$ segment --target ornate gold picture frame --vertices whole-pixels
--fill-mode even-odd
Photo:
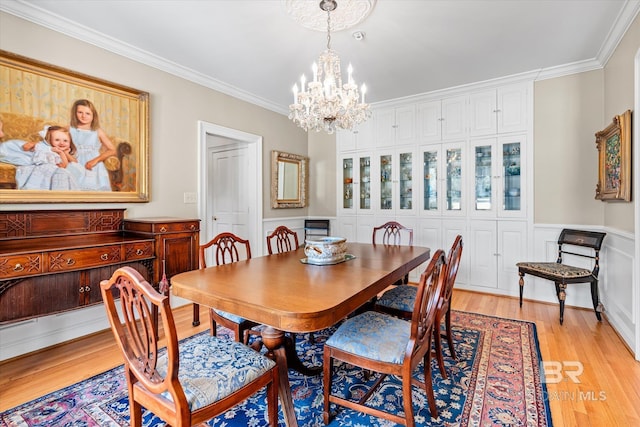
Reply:
[[[30,203],[149,202],[149,170],[148,93],[96,78],[0,50],[0,203]],[[72,127],[68,133],[77,157],[63,167],[58,152],[43,140],[49,126]],[[77,131],[73,126],[72,109],[78,112],[78,102],[86,104],[84,108],[94,112],[90,130]]]
[[[604,201],[631,201],[631,109],[622,114],[614,116],[612,123],[603,130],[596,133],[596,143],[599,155],[598,180],[595,198]]]
[[[302,208],[307,206],[308,182],[308,173],[309,161],[308,157],[274,150],[272,154],[271,197],[271,204],[272,208]]]

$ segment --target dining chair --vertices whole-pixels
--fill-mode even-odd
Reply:
[[[372,234],[372,241],[373,245],[380,243],[384,245],[402,245],[404,241],[409,246],[413,246],[413,229],[408,228],[395,221],[389,221],[382,225],[374,228]],[[393,286],[396,286],[408,283],[408,273],[404,278],[397,281]]]
[[[270,425],[276,426],[278,422],[278,368],[275,362],[241,343],[205,335],[188,349],[181,348],[177,338],[176,327],[168,297],[157,291],[133,268],[126,266],[116,270],[110,279],[101,281],[101,291],[108,318],[117,343],[124,357],[124,369],[127,382],[130,410],[130,425],[134,427],[142,426],[142,406],[172,426],[192,426],[210,419],[228,410],[266,387],[267,413]],[[166,342],[166,352],[161,351],[153,322],[153,308],[158,310]]]
[[[426,391],[431,417],[437,418],[438,414],[433,391],[431,371],[431,349],[438,302],[443,292],[446,270],[445,256],[443,250],[437,250],[420,278],[412,317],[410,322],[384,313],[369,311],[347,319],[325,343],[323,359],[324,383],[324,423],[329,424],[331,418],[330,407],[331,403],[376,416],[410,427],[415,427],[413,411],[412,384]],[[380,377],[366,393],[357,401],[331,393],[334,359],[371,371],[381,373]],[[365,405],[367,401],[388,374],[401,377],[404,412],[403,416]],[[413,377],[412,373],[421,361],[423,365],[424,384]]]
[[[444,366],[441,343],[440,325],[443,317],[445,318],[445,334],[452,358],[456,361],[457,357],[454,348],[451,327],[451,300],[461,257],[463,246],[463,239],[461,235],[457,235],[447,256],[447,272],[444,291],[438,306],[438,312],[436,318],[436,356],[442,377],[446,379],[447,375]],[[410,319],[413,313],[414,306],[417,290],[416,286],[401,286],[386,291],[378,300],[375,306],[375,310],[386,313],[405,319]]]
[[[216,265],[221,265],[236,262],[242,259],[241,252],[244,251],[244,259],[251,259],[251,253],[250,242],[230,232],[224,232],[217,235],[208,242],[199,246],[199,263],[200,269],[206,268],[206,253],[209,248],[213,248],[213,252]],[[210,326],[210,332],[212,336],[217,336],[217,325],[219,324],[232,330],[235,335],[236,341],[247,344],[249,336],[248,330],[260,324],[237,315],[213,308],[209,308]]]
[[[285,226],[279,226],[266,238],[268,253],[271,256],[274,252],[273,243],[275,240],[275,253],[284,253],[293,250],[297,250],[299,246],[298,234]]]

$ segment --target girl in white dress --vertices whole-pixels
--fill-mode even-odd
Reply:
[[[77,160],[86,170],[82,186],[84,190],[105,191],[112,191],[109,175],[103,161],[116,154],[115,146],[100,127],[98,113],[92,102],[85,99],[75,100],[71,110],[70,129],[72,138],[78,150]]]
[[[27,190],[79,190],[78,182],[67,167],[69,163],[67,155],[63,151],[65,145],[70,147],[71,137],[67,128],[56,126],[46,126],[41,135],[45,135],[45,141],[30,141],[10,140],[2,144],[10,144],[5,156],[0,155],[0,159],[16,165],[16,180],[18,189]]]

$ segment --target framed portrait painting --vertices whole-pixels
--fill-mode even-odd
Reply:
[[[77,203],[100,202],[149,202],[149,153],[148,112],[149,94],[141,91],[0,50],[0,203]]]
[[[631,109],[621,114],[614,117],[612,123],[603,130],[596,133],[596,143],[599,155],[598,180],[595,198],[604,201],[631,201]]]

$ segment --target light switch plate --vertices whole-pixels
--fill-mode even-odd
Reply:
[[[197,203],[197,193],[193,192],[185,192],[184,195],[184,203],[187,204],[193,204]]]

